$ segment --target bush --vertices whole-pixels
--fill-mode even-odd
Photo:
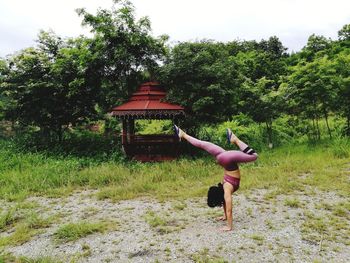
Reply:
[[[226,148],[228,147],[226,135],[226,129],[230,128],[240,139],[248,144],[257,151],[261,151],[268,148],[268,138],[266,129],[264,125],[255,122],[247,116],[243,114],[233,116],[233,121],[227,121],[219,125],[202,127],[199,132],[198,137],[201,139],[207,140]],[[297,139],[304,138],[300,131],[303,124],[295,118],[287,117],[281,117],[274,122],[272,126],[273,133],[272,140],[275,147],[283,144],[287,144]]]
[[[350,156],[350,140],[348,139],[343,138],[339,136],[338,136],[332,140],[331,143],[330,150],[335,158],[349,158]]]
[[[95,162],[99,163],[105,161],[123,161],[124,157],[122,150],[120,139],[114,134],[110,135],[106,135],[81,129],[81,130],[76,129],[64,134],[64,139],[62,142],[52,141],[42,138],[41,134],[37,131],[31,132],[17,133],[16,136],[7,138],[1,141],[1,145],[6,148],[11,148],[11,150],[20,153],[40,153],[46,156],[61,157],[67,157],[71,156],[77,158],[84,159],[89,162]]]

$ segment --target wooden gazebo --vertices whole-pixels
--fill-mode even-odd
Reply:
[[[164,134],[140,135],[135,135],[135,119],[169,119],[176,123],[181,118],[185,117],[184,108],[178,105],[168,103],[164,101],[166,94],[165,90],[156,82],[148,82],[142,84],[136,92],[131,97],[128,102],[116,107],[112,108],[111,115],[118,117],[122,120],[122,145],[125,152],[129,157],[142,161],[157,161],[174,159],[178,156],[180,143],[175,133],[170,135]]]

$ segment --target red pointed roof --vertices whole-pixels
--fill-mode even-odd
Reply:
[[[166,93],[161,85],[157,82],[147,82],[142,84],[139,88],[131,97],[128,102],[116,107],[112,108],[112,115],[127,118],[140,118],[159,119],[172,118],[177,117],[184,116],[184,109],[181,105],[171,104],[162,100],[166,97]]]

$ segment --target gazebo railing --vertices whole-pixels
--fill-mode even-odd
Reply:
[[[180,146],[179,140],[176,135],[166,135],[163,134],[159,135],[130,135],[124,140],[123,147],[126,154],[130,156],[143,155],[163,155],[177,157],[179,152]]]
[[[129,144],[140,143],[145,144],[152,143],[150,144],[157,143],[174,143],[178,142],[178,139],[176,135],[156,134],[151,134],[149,135],[129,135]]]

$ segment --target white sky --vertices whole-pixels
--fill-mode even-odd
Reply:
[[[137,16],[150,16],[154,36],[165,34],[169,35],[171,41],[187,41],[204,39],[211,39],[219,41],[244,40],[257,40],[266,39],[271,36],[276,35],[289,50],[298,51],[305,45],[309,36],[314,33],[335,39],[338,31],[346,24],[350,23],[350,0],[218,0],[214,1],[204,0],[131,0],[135,6]],[[90,12],[94,12],[99,7],[108,8],[112,6],[112,0],[0,0],[0,56],[4,56],[26,47],[34,45],[40,28],[46,30],[51,29],[60,36],[65,37],[77,36],[81,34],[86,34],[87,30],[82,28],[81,19],[75,12],[76,8],[85,7]]]

